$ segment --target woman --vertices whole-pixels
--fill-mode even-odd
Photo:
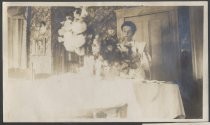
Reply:
[[[134,78],[143,79],[150,78],[150,74],[151,58],[147,50],[146,49],[146,42],[137,41],[133,39],[133,37],[136,31],[136,26],[133,22],[129,21],[126,21],[122,24],[121,28],[122,32],[122,38],[117,47],[120,53],[121,63],[121,69],[122,75],[125,75],[129,77],[130,78]]]

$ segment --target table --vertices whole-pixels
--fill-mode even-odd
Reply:
[[[142,119],[165,119],[184,118],[185,116],[184,110],[180,93],[177,85],[170,82],[160,82],[146,81],[148,82],[129,79],[117,79],[107,80],[95,79],[91,77],[66,74],[66,75],[52,77],[47,79],[32,81],[26,81],[14,79],[10,79],[7,84],[4,84],[4,121],[27,122],[66,122],[70,121],[74,118],[94,118],[94,114],[102,111],[102,113],[108,113],[107,117],[119,117],[131,120]]]
[[[185,118],[185,113],[181,96],[180,91],[178,85],[171,82],[163,82],[159,81],[155,82],[149,81],[146,83],[136,82],[134,83],[134,87],[137,99],[137,101],[141,108],[143,115],[142,117],[147,118],[153,118],[157,119],[158,118],[162,119],[179,118]]]

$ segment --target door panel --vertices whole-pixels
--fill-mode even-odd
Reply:
[[[138,42],[148,42],[149,50],[150,54],[152,58],[152,62],[151,71],[152,79],[161,80],[174,80],[178,79],[177,77],[178,71],[177,64],[178,60],[178,56],[175,55],[177,55],[176,50],[178,50],[177,46],[178,42],[175,42],[176,34],[175,30],[172,28],[176,27],[176,25],[175,21],[172,21],[170,17],[177,16],[173,13],[166,12],[163,12],[159,13],[152,14],[146,15],[144,15],[132,17],[127,17],[126,16],[125,21],[131,21],[135,23],[137,27],[137,29],[136,33],[134,37]],[[173,14],[175,15],[170,15]]]
[[[157,79],[162,78],[164,74],[163,68],[163,64],[162,47],[161,42],[162,40],[161,35],[162,35],[160,31],[161,31],[161,21],[159,20],[152,20],[154,21],[149,21],[148,30],[149,28],[149,37],[150,43],[153,43],[150,45],[152,49],[151,48],[152,63],[151,70],[152,68],[151,76],[152,74],[152,79]]]

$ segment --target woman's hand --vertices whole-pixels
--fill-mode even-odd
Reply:
[[[117,47],[121,52],[128,52],[128,48],[121,44],[118,44]]]

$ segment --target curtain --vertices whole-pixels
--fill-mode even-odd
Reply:
[[[202,79],[203,77],[203,7],[190,7],[190,15],[191,33],[192,48],[193,60],[193,71],[195,79]]]
[[[8,20],[8,54],[9,68],[14,68],[25,69],[27,66],[27,61],[26,44],[26,21],[25,19],[17,18],[13,18],[9,17]]]

